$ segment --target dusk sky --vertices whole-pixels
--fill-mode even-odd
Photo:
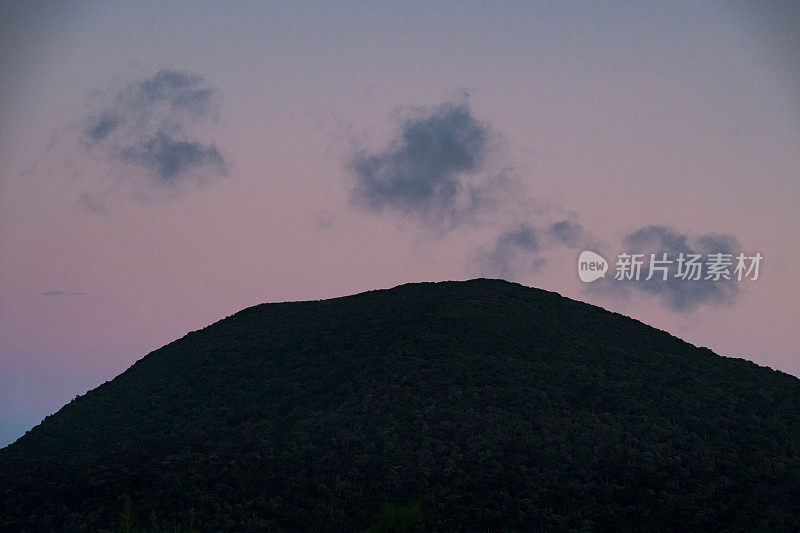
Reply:
[[[5,3],[0,4],[0,447],[11,442],[76,396],[116,376],[150,351],[257,303],[330,298],[409,282],[498,277],[555,292],[625,314],[722,355],[745,358],[800,377],[800,277],[800,9],[797,3],[525,3],[521,2],[353,3]],[[725,253],[763,256],[757,279],[613,282],[618,253],[652,253]],[[598,252],[611,264],[605,279],[583,284],[578,275],[578,256],[584,249]]]

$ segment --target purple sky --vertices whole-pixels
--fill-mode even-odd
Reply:
[[[10,2],[0,6],[0,445],[8,444],[72,398],[117,375],[148,352],[241,309],[262,302],[327,298],[414,281],[502,277],[615,310],[718,352],[800,375],[797,324],[800,308],[800,16],[797,4],[771,3],[756,10],[743,3],[654,4],[405,3],[263,3],[177,4],[119,3],[31,4]],[[707,245],[764,256],[758,279],[725,284],[615,285],[608,280],[586,285],[577,278],[577,257],[584,248],[601,252],[613,265],[617,254],[639,246],[647,252],[702,251]]]

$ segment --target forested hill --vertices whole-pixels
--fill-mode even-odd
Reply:
[[[139,530],[201,531],[342,530],[391,529],[392,522],[416,523],[417,530],[608,530],[800,530],[800,380],[744,360],[721,357],[632,319],[552,293],[502,281],[481,279],[464,282],[420,283],[323,301],[265,304],[249,308],[148,354],[119,376],[67,404],[13,444],[0,451],[0,530],[112,530],[135,523]]]

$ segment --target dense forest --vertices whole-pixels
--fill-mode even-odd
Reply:
[[[265,304],[249,308],[148,354],[116,378],[77,398],[0,453],[0,529],[7,531],[261,531],[278,530],[347,531],[415,530],[545,531],[800,530],[800,380],[744,360],[722,357],[627,317],[548,292],[502,281],[481,279],[465,282],[420,283],[323,301]]]

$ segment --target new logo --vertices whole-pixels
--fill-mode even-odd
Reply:
[[[582,251],[579,257],[578,264],[578,271],[581,281],[586,282],[591,282],[605,276],[608,269],[608,262],[600,255],[592,251]]]

